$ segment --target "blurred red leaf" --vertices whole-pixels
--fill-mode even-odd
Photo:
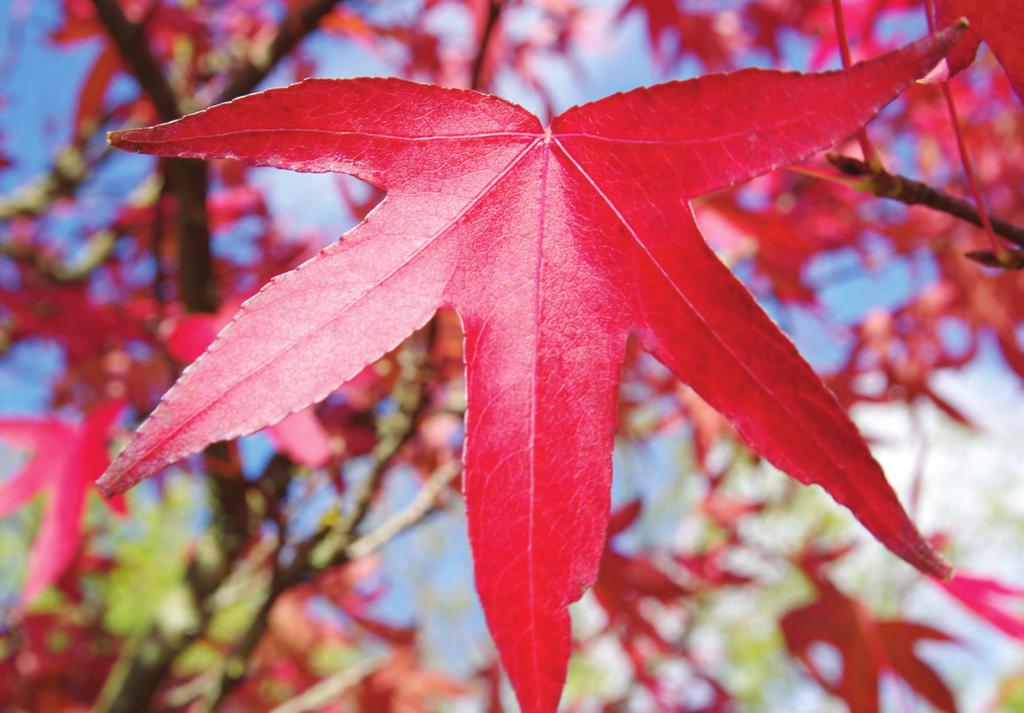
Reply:
[[[720,12],[696,12],[688,8],[684,9],[677,0],[630,0],[621,8],[620,19],[631,13],[641,13],[646,19],[648,39],[655,62],[661,72],[666,72],[687,53],[695,55],[710,69],[723,69],[730,65],[734,50],[739,46],[739,24],[734,18],[730,21]]]
[[[81,423],[52,418],[41,419],[9,418],[0,419],[0,440],[32,452],[27,463],[0,488],[0,517],[7,515],[26,503],[38,492],[47,491],[49,496],[42,522],[29,559],[27,579],[21,593],[21,603],[26,606],[45,588],[55,582],[74,557],[81,539],[81,522],[86,496],[109,463],[107,452],[108,432],[123,408],[122,401],[114,400],[100,405],[89,412]],[[124,512],[124,501],[119,498],[108,503],[115,511]]]
[[[949,581],[932,580],[939,586],[962,603],[968,609],[1011,637],[1024,640],[1024,610],[1016,612],[1007,609],[1005,605],[1007,600],[1017,599],[1019,605],[1024,602],[1024,588],[1010,586],[996,580],[959,573]]]
[[[97,303],[81,285],[44,285],[31,290],[9,290],[0,288],[0,305],[8,311],[13,322],[10,337],[15,340],[30,337],[50,337],[65,347],[72,363],[94,356],[107,348],[132,338],[144,337],[145,333],[136,320],[124,310],[112,305]],[[83,325],[89,325],[89,329],[83,329]]]
[[[93,703],[116,658],[117,648],[122,642],[102,627],[92,622],[82,622],[77,609],[69,607],[70,611],[26,614],[20,621],[17,631],[0,631],[0,695],[5,711],[31,711],[35,713],[86,713],[93,710]]]
[[[608,618],[608,628],[617,630],[626,639],[647,638],[662,650],[670,650],[673,646],[664,640],[656,628],[643,613],[642,602],[647,599],[668,603],[689,596],[690,591],[656,566],[646,557],[625,555],[613,549],[611,537],[627,529],[639,514],[642,505],[639,501],[635,501],[612,513],[609,525],[609,541],[601,561],[601,567],[592,591]]]
[[[879,685],[882,674],[891,673],[907,684],[919,695],[942,712],[955,713],[957,706],[947,686],[928,664],[918,657],[914,649],[920,641],[953,641],[947,634],[930,627],[902,620],[876,620],[862,604],[844,595],[819,572],[810,571],[810,575],[817,589],[817,599],[808,605],[792,610],[783,616],[780,625],[787,647],[822,688],[845,701],[853,713],[876,713],[880,710]],[[816,646],[830,646],[840,659],[841,671],[832,671],[816,658]]]
[[[80,139],[95,130],[93,123],[99,120],[107,90],[113,79],[121,68],[121,61],[119,55],[113,47],[107,46],[99,54],[87,74],[84,82],[80,90],[74,125],[76,138]]]
[[[970,22],[970,29],[962,41],[950,54],[947,60],[952,73],[959,72],[972,63],[981,41],[989,45],[1006,72],[1019,98],[1024,102],[1024,43],[1021,39],[1024,34],[1024,4],[1017,0],[937,0],[937,13],[939,22],[944,24],[955,21],[960,17],[967,17]]]

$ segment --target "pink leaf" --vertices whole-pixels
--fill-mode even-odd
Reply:
[[[311,408],[290,415],[276,425],[269,427],[267,432],[277,449],[289,456],[295,463],[316,467],[324,466],[331,458],[333,453],[330,437]]]
[[[491,96],[392,79],[314,80],[249,96],[154,128],[118,132],[111,141],[122,148],[170,156],[231,159],[301,171],[348,173],[388,190],[386,199],[354,230],[299,268],[276,278],[245,304],[207,352],[182,375],[100,483],[106,493],[118,492],[212,442],[254,432],[320,400],[429,320],[438,308],[453,307],[463,322],[467,376],[466,498],[476,581],[490,628],[525,712],[554,711],[560,697],[570,645],[568,607],[595,578],[605,541],[619,367],[629,331],[639,332],[645,346],[725,416],[757,451],[803,482],[821,484],[896,553],[926,571],[944,575],[948,568],[918,535],[850,420],[796,350],[704,243],[686,201],[820,151],[851,134],[917,77],[931,69],[963,32],[956,28],[845,71],[812,75],[753,70],[657,85],[568,110],[545,128],[524,109]]]
[[[1008,599],[1016,599],[1024,603],[1024,588],[1008,586],[996,580],[963,574],[958,574],[949,581],[933,580],[966,607],[985,620],[1011,637],[1024,640],[1024,614],[1011,612],[1005,608],[1004,601]]]

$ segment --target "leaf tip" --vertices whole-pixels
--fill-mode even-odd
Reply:
[[[137,129],[124,129],[107,132],[107,143],[112,147],[139,153],[143,152],[142,145],[139,141],[146,129]]]
[[[935,36],[938,41],[942,45],[944,54],[949,53],[958,43],[969,27],[969,22],[966,17],[961,17],[956,22],[936,33]]]
[[[965,17],[920,41],[924,50],[921,58],[928,70],[914,82],[918,84],[934,84],[948,81],[954,72],[946,56],[955,49],[967,30],[968,26]]]
[[[125,477],[125,469],[121,463],[121,458],[116,458],[96,481],[95,485],[104,498],[109,500],[121,494],[133,485],[131,480]]]

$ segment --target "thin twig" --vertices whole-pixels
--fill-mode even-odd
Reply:
[[[347,690],[355,686],[378,670],[382,666],[382,661],[378,659],[372,659],[352,665],[325,678],[291,699],[272,709],[271,713],[307,713],[318,710],[335,700]]]
[[[403,509],[393,515],[375,529],[352,542],[346,549],[346,558],[351,560],[366,556],[370,554],[404,530],[421,519],[434,505],[437,499],[445,489],[461,472],[461,463],[453,462],[439,468],[427,479],[412,501]]]
[[[852,59],[841,0],[832,0],[833,15],[843,69],[848,69],[852,64]],[[882,165],[878,154],[870,140],[865,127],[861,127],[856,134],[859,143],[865,160],[869,165],[881,169]]]
[[[92,0],[98,19],[117,48],[123,60],[164,121],[176,119],[181,115],[178,97],[167,80],[159,63],[150,50],[150,44],[145,34],[144,28],[128,19],[117,0]]]
[[[253,91],[279,62],[283,58],[288,54],[309,34],[317,28],[324,17],[340,4],[341,0],[313,0],[290,11],[279,26],[274,36],[267,45],[251,54],[250,61],[236,72],[221,91],[214,103],[225,102]]]
[[[333,526],[323,528],[298,546],[292,561],[288,566],[274,572],[271,586],[250,626],[225,659],[218,682],[208,691],[201,709],[208,712],[216,711],[230,691],[246,678],[248,661],[266,630],[269,613],[279,596],[290,587],[312,575],[350,560],[348,549],[356,538],[356,533],[368,514],[372,501],[379,491],[385,475],[405,445],[415,436],[420,418],[428,400],[425,387],[429,377],[429,356],[436,334],[433,320],[426,329],[409,340],[399,355],[401,374],[391,394],[398,408],[380,424],[377,445],[373,452],[374,464],[369,475],[356,492],[352,509]]]
[[[70,264],[60,256],[48,254],[46,250],[40,250],[30,245],[23,245],[7,240],[0,241],[0,254],[23,264],[49,281],[63,283],[79,283],[86,280],[96,268],[104,262],[114,249],[118,235],[109,229],[102,229],[91,234],[84,239],[85,249],[80,251],[80,256]]]
[[[323,532],[322,540],[310,555],[314,558],[326,556],[327,561],[347,547],[367,514],[371,503],[379,490],[384,476],[395,458],[416,433],[418,423],[427,404],[426,384],[429,379],[429,355],[436,338],[436,320],[431,320],[426,329],[409,340],[398,354],[400,375],[391,395],[397,406],[394,412],[388,415],[379,427],[378,439],[373,452],[373,466],[370,473],[357,490],[353,509],[334,526]]]
[[[977,207],[968,201],[952,196],[938,189],[916,180],[897,174],[891,174],[883,170],[874,170],[866,162],[852,157],[835,154],[830,154],[826,157],[838,170],[847,175],[866,179],[865,189],[877,196],[901,202],[910,205],[924,205],[980,227],[982,223]],[[1024,247],[1024,228],[1007,220],[989,213],[988,217],[995,232],[1015,244]]]
[[[265,632],[269,613],[279,596],[295,583],[318,572],[368,555],[402,532],[423,521],[433,508],[438,498],[451,481],[461,473],[461,464],[454,462],[440,467],[424,482],[423,486],[410,503],[371,532],[353,541],[324,566],[318,566],[306,560],[301,567],[291,566],[286,574],[276,574],[270,589],[250,627],[226,660],[218,681],[208,682],[203,711],[215,711],[229,692],[245,678],[245,664]],[[347,680],[349,669],[323,681],[299,696],[273,710],[294,710],[284,706],[321,700],[320,693],[329,691],[342,692],[336,686],[339,680]],[[295,710],[311,710],[324,704],[320,703],[312,708],[296,708]],[[359,524],[353,521],[351,528]]]
[[[483,90],[487,88],[481,86],[487,55],[493,35],[504,6],[503,0],[489,0],[487,14],[475,57],[472,66],[469,89]]]
[[[0,221],[8,220],[19,217],[35,217],[46,213],[56,201],[66,197],[71,197],[99,165],[113,153],[109,146],[105,146],[94,153],[87,151],[87,139],[82,139],[63,148],[56,152],[53,164],[46,173],[12,192],[12,196],[0,202]]]
[[[461,473],[461,464],[450,463],[437,469],[424,483],[421,489],[407,506],[393,515],[373,531],[353,541],[325,566],[319,567],[306,560],[301,567],[291,566],[286,573],[277,574],[250,627],[235,646],[222,667],[220,675],[211,680],[204,680],[205,698],[202,711],[215,711],[230,691],[246,677],[246,662],[264,635],[270,611],[282,593],[299,581],[318,572],[368,555],[399,534],[421,522],[432,511],[438,498],[451,481]],[[308,700],[301,694],[296,699]],[[330,678],[320,683],[329,683]]]

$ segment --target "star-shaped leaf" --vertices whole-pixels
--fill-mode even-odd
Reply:
[[[317,401],[428,321],[439,307],[454,308],[464,324],[468,395],[465,486],[476,583],[492,634],[525,712],[552,711],[560,698],[570,646],[568,607],[596,577],[608,519],[616,392],[627,333],[637,333],[644,346],[729,420],[752,447],[798,480],[823,486],[892,550],[925,571],[944,574],[947,568],[920,538],[848,417],[791,344],[705,244],[686,201],[808,156],[851,134],[917,77],[931,69],[958,38],[958,27],[846,71],[815,75],[751,70],[647,87],[571,109],[544,126],[524,109],[492,96],[393,79],[312,80],[250,96],[157,127],[116,133],[111,141],[121,148],[169,156],[226,158],[301,171],[347,173],[387,190],[385,201],[343,239],[291,272],[277,277],[246,303],[202,358],[185,372],[100,483],[107,492],[117,492],[211,442],[251,433]]]

